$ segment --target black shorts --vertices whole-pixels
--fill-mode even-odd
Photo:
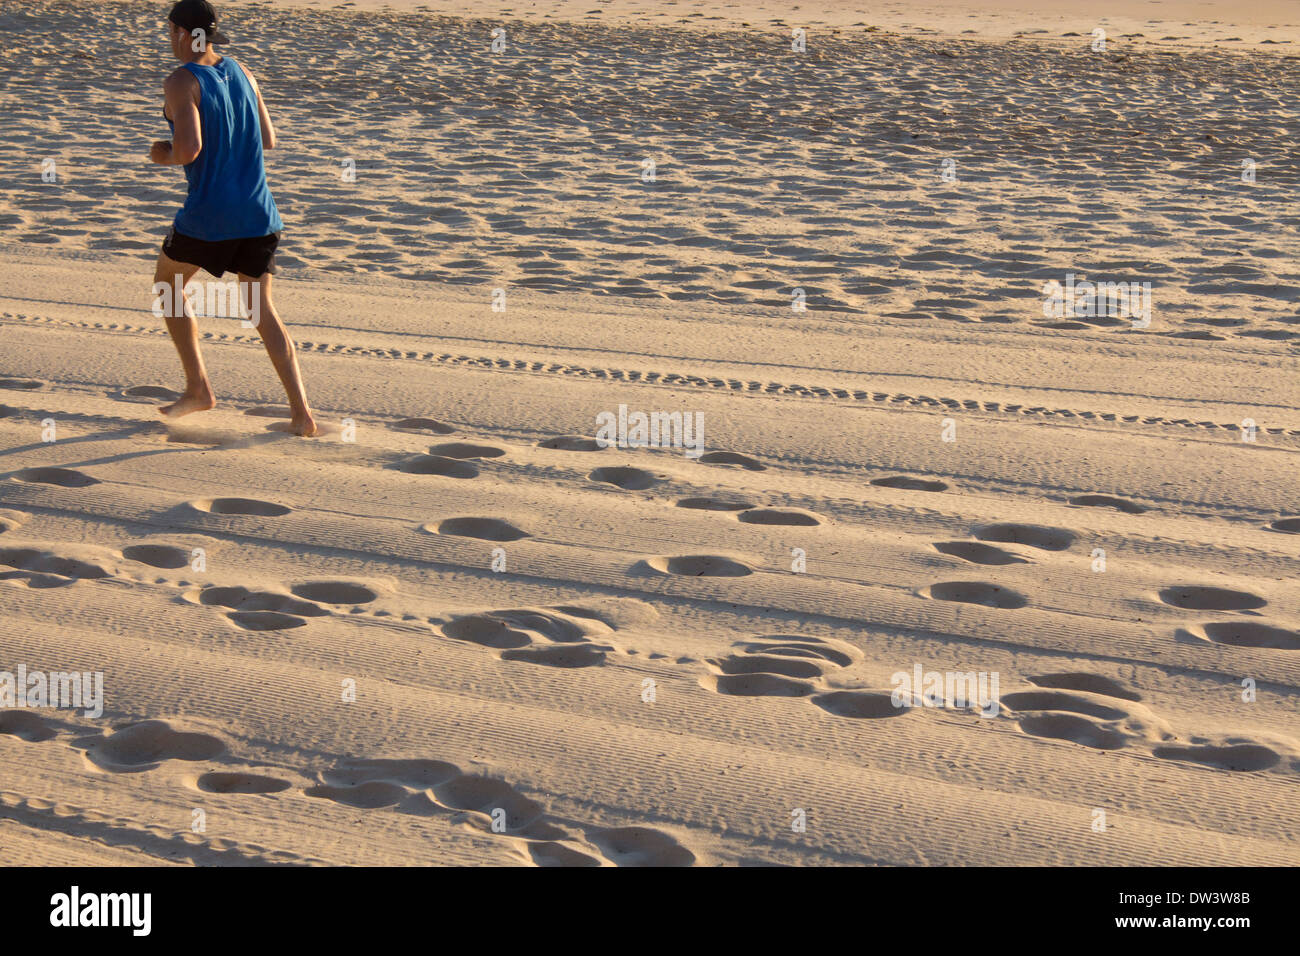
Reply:
[[[260,237],[213,241],[200,240],[180,233],[173,226],[162,246],[162,253],[174,261],[198,265],[217,278],[228,271],[257,278],[266,273],[275,273],[275,253],[280,237],[279,232]]]

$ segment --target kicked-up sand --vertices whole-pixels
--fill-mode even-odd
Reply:
[[[1300,487],[1300,289],[1297,18],[1263,4],[910,6],[612,3],[366,5],[219,4],[232,55],[256,71],[281,138],[267,171],[286,224],[277,294],[324,434],[310,441],[285,435],[283,397],[254,329],[217,314],[200,320],[218,408],[170,422],[154,413],[180,386],[180,368],[151,296],[153,258],[184,192],[181,172],[146,162],[162,121],[165,3],[0,2],[0,706],[7,675],[85,674],[80,705],[0,708],[0,839],[10,863],[694,865],[769,864],[1295,864],[1300,861]],[[601,447],[652,416],[666,447]]]

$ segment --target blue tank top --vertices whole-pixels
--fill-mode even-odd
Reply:
[[[188,197],[174,220],[175,231],[194,238],[209,241],[262,237],[284,228],[266,180],[257,98],[244,72],[228,55],[212,67],[190,62],[184,65],[196,78],[201,89],[200,106],[202,148],[198,157],[184,168],[188,184]]]

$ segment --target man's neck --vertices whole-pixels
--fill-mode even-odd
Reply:
[[[189,63],[196,63],[200,65],[213,66],[221,61],[222,56],[211,49],[207,49],[200,53],[190,52],[182,62]]]

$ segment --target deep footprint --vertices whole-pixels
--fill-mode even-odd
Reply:
[[[98,479],[76,470],[53,467],[23,469],[14,473],[13,477],[24,482],[46,484],[64,487],[86,487],[100,483]]]
[[[759,696],[802,697],[814,693],[814,686],[804,681],[768,673],[717,675],[707,685],[720,694],[735,696]]]
[[[811,701],[824,710],[837,716],[856,719],[874,719],[895,717],[907,714],[911,708],[894,704],[892,694],[887,691],[838,691],[814,696]]]
[[[676,503],[677,507],[686,509],[729,512],[749,510],[755,507],[752,503],[744,502],[732,502],[706,497],[683,498]]]
[[[626,490],[645,490],[661,482],[661,478],[647,471],[632,467],[617,466],[594,469],[588,476],[590,480],[598,482],[611,484]]]
[[[459,517],[443,520],[435,528],[425,524],[424,529],[441,535],[458,536],[498,542],[509,542],[531,537],[528,533],[501,519],[486,517]]]
[[[601,850],[609,860],[619,866],[681,867],[695,864],[696,856],[672,837],[664,832],[644,827],[624,827],[591,832],[587,835]]]
[[[133,545],[122,548],[122,557],[160,569],[178,569],[189,565],[191,558],[191,552],[177,547],[166,545]]]
[[[748,456],[732,452],[713,452],[704,454],[697,460],[701,463],[715,465],[732,465],[753,471],[761,471],[766,470],[767,466]]]
[[[1162,589],[1159,593],[1160,599],[1167,604],[1177,608],[1193,610],[1246,610],[1260,608],[1267,604],[1266,600],[1250,593],[1231,589],[1203,586],[1179,586]]]
[[[739,521],[746,523],[765,525],[796,526],[816,526],[821,524],[820,518],[808,512],[792,509],[753,509],[741,512],[738,516]]]
[[[72,558],[63,557],[51,552],[30,548],[2,548],[0,552],[0,566],[7,566],[23,572],[30,572],[36,575],[51,575],[61,579],[79,580],[84,579],[102,579],[109,576],[109,572],[103,568],[91,563]]]
[[[407,418],[394,423],[392,427],[397,430],[443,435],[452,433],[455,429],[451,426],[433,419],[423,418]]]
[[[602,665],[606,660],[607,655],[605,649],[588,644],[568,644],[547,646],[518,648],[505,650],[500,656],[503,660],[524,662],[562,668],[578,668]]]
[[[931,479],[923,479],[899,475],[874,479],[869,483],[876,486],[898,489],[931,492],[942,492],[948,490],[949,486],[943,481]]]
[[[549,449],[556,449],[577,452],[599,452],[607,449],[594,439],[581,436],[560,436],[539,442],[537,447]]]
[[[429,455],[418,455],[393,465],[396,470],[411,474],[432,475],[462,479],[472,479],[479,475],[479,468],[468,462],[446,457]]]
[[[933,547],[941,553],[957,557],[972,563],[992,566],[1028,563],[1027,559],[990,545],[977,542],[951,541],[951,542],[934,542]]]
[[[1120,733],[1097,725],[1083,717],[1064,713],[1050,713],[1024,716],[1020,721],[1020,726],[1025,732],[1035,736],[1067,740],[1093,749],[1108,750],[1121,749],[1125,744],[1125,737]]]
[[[375,601],[379,595],[368,586],[353,582],[332,580],[326,581],[307,582],[293,586],[291,590],[294,595],[305,600],[327,604],[343,606],[358,605]]]
[[[1081,672],[1062,672],[1028,677],[1029,682],[1042,687],[1082,691],[1134,702],[1142,700],[1140,694],[1125,687],[1118,682],[1104,676]]]
[[[49,726],[45,719],[36,714],[26,710],[7,709],[0,709],[0,734],[15,736],[27,742],[40,742],[53,738],[58,733]]]
[[[236,772],[210,772],[198,777],[196,784],[199,789],[207,792],[229,794],[265,794],[282,792],[291,786],[290,781],[248,773]]]
[[[505,450],[498,447],[460,442],[454,442],[436,445],[429,448],[429,455],[460,460],[465,459],[477,459],[501,457],[505,454]]]
[[[189,761],[210,760],[225,752],[226,746],[219,738],[206,734],[175,731],[166,721],[149,720],[128,726],[107,736],[82,738],[74,742],[74,746],[84,749],[87,759],[101,768],[114,772],[140,772],[154,769],[164,761],[173,759]]]
[[[1206,624],[1201,628],[1208,639],[1214,642],[1227,645],[1242,647],[1287,650],[1300,650],[1300,633],[1279,627],[1255,622],[1242,621],[1240,622],[1223,622]]]
[[[253,499],[226,498],[202,499],[191,503],[191,507],[199,511],[216,515],[274,517],[288,514],[293,509],[274,503]]]
[[[1001,609],[1018,609],[1026,606],[1029,602],[1025,596],[1011,589],[985,582],[946,582],[933,585],[927,590],[931,597],[940,600],[974,604]]]
[[[1072,532],[1065,529],[1017,523],[997,523],[974,528],[974,537],[980,540],[1001,543],[1021,544],[1047,551],[1065,551],[1075,542],[1077,536]]]
[[[753,568],[741,562],[723,556],[709,555],[692,556],[656,557],[642,562],[647,566],[660,573],[697,577],[736,577],[747,576],[753,573]]]
[[[305,626],[308,622],[302,618],[276,611],[260,611],[242,612],[237,611],[226,613],[228,618],[243,629],[253,631],[268,631],[285,630]]]
[[[1234,745],[1230,746],[1204,746],[1158,747],[1152,752],[1158,758],[1197,763],[1219,769],[1241,772],[1250,772],[1271,768],[1279,762],[1281,756],[1269,748],[1261,745]]]
[[[494,778],[475,775],[462,775],[433,788],[434,794],[443,805],[454,809],[483,813],[491,816],[497,811],[504,811],[506,832],[517,832],[540,819],[544,811],[540,804],[521,794],[504,781]]]
[[[1101,704],[1073,694],[1048,690],[1016,692],[1003,695],[1000,702],[1014,711],[1060,711],[1077,713],[1107,721],[1120,720],[1128,716],[1128,712]]]
[[[126,397],[139,398],[175,402],[181,397],[180,393],[161,385],[142,385],[125,389],[121,394]]]

